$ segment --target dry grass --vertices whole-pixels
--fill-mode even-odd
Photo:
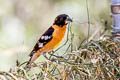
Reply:
[[[66,53],[66,55],[62,57],[64,58],[58,57],[56,57],[52,56],[50,60],[52,61],[47,61],[39,63],[33,64],[31,69],[25,69],[23,68],[25,63],[20,64],[19,62],[16,62],[17,64],[16,68],[12,69],[8,72],[0,72],[0,80],[8,79],[9,80],[119,80],[120,78],[120,43],[118,42],[113,41],[109,39],[105,39],[107,40],[91,41],[90,41],[87,48],[80,48],[80,49],[76,51],[72,51],[72,53]]]

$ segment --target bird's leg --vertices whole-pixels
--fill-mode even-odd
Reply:
[[[47,60],[51,60],[46,56],[46,53],[44,53],[43,55]]]
[[[54,51],[53,50],[49,52],[50,58],[53,56],[59,58],[64,58],[61,56],[54,55]]]
[[[51,60],[52,55],[50,54],[54,54],[54,53],[53,49],[52,51],[49,51],[48,54],[50,55],[49,60]]]

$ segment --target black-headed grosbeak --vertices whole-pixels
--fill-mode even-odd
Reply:
[[[40,38],[36,44],[34,48],[30,54],[29,56],[31,57],[28,63],[27,62],[27,66],[31,65],[33,61],[35,61],[40,55],[53,50],[54,49],[59,46],[59,45],[62,41],[62,40],[64,37],[66,31],[66,27],[69,22],[72,22],[72,20],[69,16],[65,14],[60,14],[62,15],[58,15],[55,19],[54,23],[53,24]]]

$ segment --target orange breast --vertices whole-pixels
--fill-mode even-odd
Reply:
[[[56,29],[53,36],[53,42],[55,42],[53,43],[54,48],[58,47],[62,41],[63,39],[66,31],[66,25],[62,27],[54,26],[53,28],[55,28]],[[56,43],[54,44],[54,43]],[[52,42],[52,41],[51,41]]]
[[[41,48],[39,52],[46,52],[54,49],[58,47],[62,41],[64,37],[66,30],[66,25],[62,27],[56,26],[58,25],[54,25],[51,27],[53,27],[55,31],[53,33],[53,37],[51,41],[46,44],[43,48]]]

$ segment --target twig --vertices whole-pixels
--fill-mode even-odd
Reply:
[[[88,41],[89,43],[88,39],[89,41],[90,31],[90,22],[89,9],[88,4],[88,0],[86,0],[87,13],[88,19],[88,31],[87,44],[87,49],[88,47]]]
[[[27,74],[25,69],[21,67],[18,68],[20,69],[24,72],[25,76],[27,79],[27,80],[31,80]]]
[[[73,40],[74,34],[72,32],[71,28],[72,24],[71,24],[70,28],[69,31],[70,29],[71,41],[71,53],[73,50]]]
[[[4,74],[10,76],[12,79],[17,80],[18,80],[16,76],[15,77],[12,73],[6,72],[0,72],[0,74]]]

